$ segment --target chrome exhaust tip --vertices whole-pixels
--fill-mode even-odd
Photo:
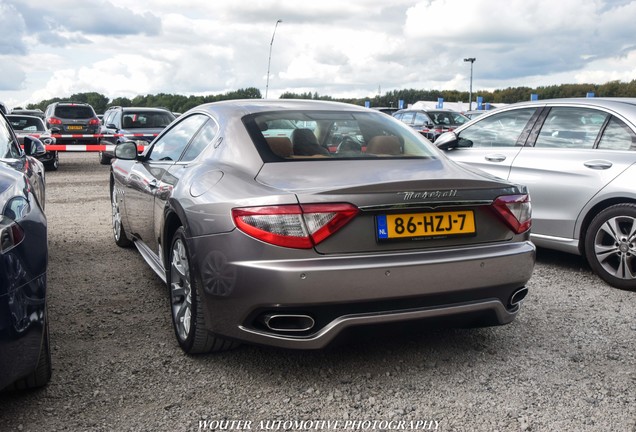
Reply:
[[[268,329],[277,332],[304,332],[310,330],[314,327],[315,323],[314,319],[310,315],[274,314],[268,314],[263,317],[263,322]]]
[[[525,287],[522,288],[514,292],[510,298],[509,303],[510,307],[515,307],[519,306],[528,293],[528,289]]]

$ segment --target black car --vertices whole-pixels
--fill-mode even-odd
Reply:
[[[45,193],[45,176],[43,164],[33,156],[43,156],[45,149],[40,141],[28,136],[24,138],[24,152],[20,147],[17,137],[4,116],[0,114],[0,390],[37,388],[47,384],[51,376],[51,362],[46,301],[48,253],[47,240],[47,221],[44,213]]]
[[[469,121],[467,117],[458,112],[446,109],[437,109],[433,110],[425,109],[405,109],[396,112],[392,115],[399,120],[415,129],[424,136],[433,142],[443,133],[451,131]]]
[[[34,136],[39,139],[45,145],[52,145],[56,143],[56,139],[52,137],[50,132],[46,130],[43,120],[38,117],[27,115],[22,115],[10,114],[6,116],[16,135],[21,145],[23,145],[25,136]],[[37,157],[44,165],[47,170],[57,170],[59,166],[59,156],[57,151],[48,151],[43,155]]]
[[[65,136],[57,138],[57,144],[95,144],[99,143],[99,137],[92,136],[99,133],[101,125],[100,121],[91,105],[86,103],[70,102],[56,102],[49,105],[45,112],[45,124],[47,129]]]
[[[173,113],[166,109],[162,108],[140,107],[127,107],[115,106],[107,109],[104,114],[102,132],[106,136],[102,138],[101,144],[107,145],[112,144],[116,145],[122,142],[131,140],[140,141],[140,144],[146,144],[150,142],[167,126],[176,118]],[[108,165],[114,157],[114,152],[110,151],[99,152],[99,160],[101,164]]]

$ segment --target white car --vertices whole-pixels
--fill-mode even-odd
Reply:
[[[474,166],[501,178],[528,186],[532,201],[533,213],[532,240],[538,246],[585,256],[593,271],[613,287],[632,290],[636,287],[636,99],[618,98],[574,98],[524,102],[510,105],[482,115],[469,123],[439,137],[435,144],[451,158]]]

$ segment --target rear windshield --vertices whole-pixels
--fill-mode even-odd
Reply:
[[[375,111],[366,112],[346,111],[323,112],[319,111],[282,111],[256,114],[244,118],[244,122],[263,158],[267,161],[273,155],[278,160],[315,160],[365,158],[436,158],[439,153],[429,141],[402,123],[385,114]]]
[[[39,118],[24,116],[17,116],[9,115],[7,117],[12,127],[16,131],[43,131],[45,130],[43,122]]]
[[[170,112],[160,112],[144,111],[132,112],[128,111],[124,113],[122,123],[124,128],[128,129],[141,128],[164,128],[170,124],[175,118]]]
[[[55,108],[55,116],[60,118],[71,119],[76,119],[91,118],[95,116],[95,115],[91,107],[86,106],[68,105],[60,105]]]

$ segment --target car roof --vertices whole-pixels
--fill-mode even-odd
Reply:
[[[519,102],[499,107],[495,109],[484,111],[484,114],[474,118],[457,129],[457,133],[477,122],[479,122],[496,114],[522,108],[532,107],[555,106],[567,106],[586,107],[600,109],[610,112],[636,127],[636,98],[604,97],[596,97],[590,98],[583,97],[579,98],[558,98]]]
[[[627,105],[636,106],[636,98],[606,97],[598,97],[586,98],[580,97],[582,98],[559,98],[528,101],[524,101],[511,104],[500,108],[505,108],[526,105],[560,104],[574,104],[581,105],[600,106],[608,108]]]
[[[161,107],[145,107],[141,106],[137,107],[127,107],[117,106],[113,106],[108,108],[107,107],[106,111],[112,110],[133,111],[143,111],[141,110],[150,111],[164,111],[171,112],[169,109]]]
[[[508,111],[506,110],[524,107],[551,105],[570,105],[582,107],[589,107],[600,108],[614,112],[620,112],[624,114],[629,114],[631,118],[636,118],[636,98],[626,98],[594,97],[592,98],[559,98],[518,102],[493,110],[488,111],[485,113]],[[636,124],[633,120],[632,123]]]
[[[51,104],[52,105],[81,105],[90,106],[90,104],[83,102],[65,101],[59,101]]]
[[[335,110],[339,111],[343,110],[383,114],[374,110],[374,112],[363,106],[339,102],[298,99],[237,99],[207,103],[194,108],[183,114],[185,115],[191,112],[213,112],[236,113],[240,111],[244,115],[266,112],[290,110],[303,110],[326,111]]]
[[[26,114],[22,114],[18,113],[16,114],[12,113],[10,114],[6,114],[6,116],[7,118],[12,117],[16,117],[25,118],[42,120],[43,119],[39,116],[37,116]]]
[[[459,113],[457,111],[445,108],[409,108],[405,109],[402,109],[396,112],[397,115],[397,113],[408,112],[440,112]]]

